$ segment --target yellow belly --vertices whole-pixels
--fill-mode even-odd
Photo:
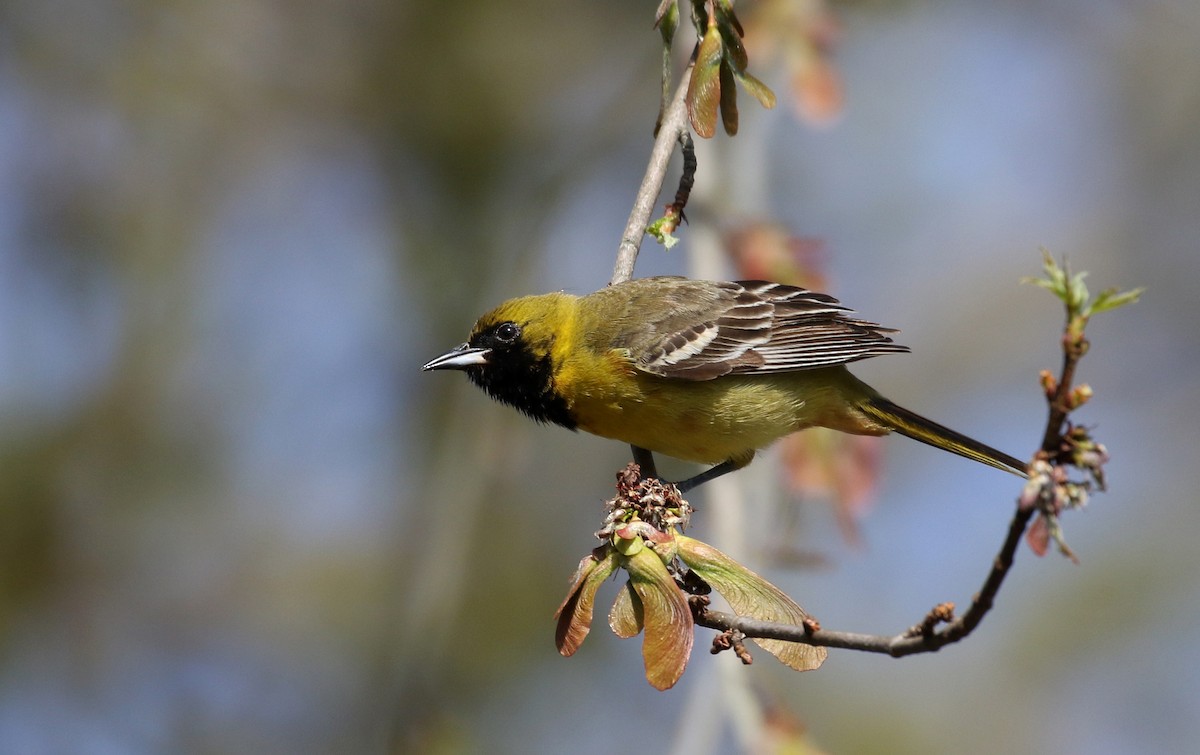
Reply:
[[[715,464],[731,459],[748,461],[753,452],[790,433],[808,427],[820,425],[850,432],[880,434],[887,430],[865,420],[853,407],[866,387],[841,367],[768,375],[727,376],[709,381],[690,381],[657,377],[631,370],[617,391],[611,383],[591,385],[576,374],[570,393],[573,397],[571,409],[580,429],[688,461]]]

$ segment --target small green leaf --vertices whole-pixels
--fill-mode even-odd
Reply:
[[[1089,292],[1085,283],[1086,271],[1070,276],[1065,263],[1061,266],[1056,262],[1047,250],[1043,249],[1043,265],[1046,278],[1023,278],[1021,282],[1036,285],[1052,292],[1067,305],[1070,319],[1078,319],[1079,328],[1083,327],[1089,317],[1100,312],[1112,310],[1138,301],[1145,288],[1139,288],[1121,292],[1114,288],[1107,289],[1099,293],[1093,301],[1089,302]]]
[[[1087,274],[1086,272],[1081,272],[1072,277],[1070,283],[1068,291],[1068,304],[1074,312],[1080,312],[1087,303],[1089,297],[1089,293],[1084,280]]]
[[[1021,279],[1022,283],[1039,286],[1049,291],[1059,298],[1066,304],[1070,305],[1071,293],[1070,286],[1065,269],[1058,264],[1047,250],[1043,249],[1043,266],[1045,278],[1026,277]]]
[[[1141,287],[1127,291],[1118,293],[1117,289],[1113,288],[1107,289],[1096,296],[1089,308],[1089,314],[1094,314],[1119,308],[1138,301],[1146,288]]]
[[[655,25],[659,30],[665,43],[668,47],[672,44],[674,35],[678,28],[679,22],[679,11],[677,0],[662,0],[656,12]]]
[[[609,613],[609,626],[616,636],[623,639],[627,639],[635,636],[641,632],[643,627],[643,609],[636,592],[630,583],[626,582],[619,591]]]
[[[1065,270],[1059,266],[1050,253],[1048,249],[1042,248],[1043,260],[1043,268],[1048,277],[1052,280],[1060,282],[1065,282],[1066,276]]]
[[[1022,284],[1034,285],[1048,290],[1057,295],[1060,295],[1060,290],[1054,281],[1044,278],[1037,278],[1030,276],[1019,279]]]
[[[679,238],[673,235],[669,229],[674,229],[677,225],[678,220],[670,215],[666,215],[651,223],[647,228],[647,233],[651,236],[666,249],[670,249],[679,242]]]
[[[744,88],[766,109],[773,109],[776,104],[776,95],[767,85],[748,73],[735,71],[734,75]]]
[[[737,614],[761,620],[800,626],[809,616],[798,604],[775,586],[712,546],[692,538],[680,535],[676,537],[679,558],[724,597]],[[756,644],[774,655],[787,666],[799,671],[815,669],[823,663],[827,656],[827,649],[806,644],[767,639],[752,639]]]
[[[678,587],[658,556],[648,549],[643,549],[626,560],[625,567],[630,576],[630,581],[642,605],[644,631],[643,658],[647,681],[657,689],[664,690],[673,686],[684,672],[691,652],[694,630],[694,623],[685,595]]]
[[[555,641],[559,652],[564,656],[571,656],[577,651],[589,632],[592,620],[595,596],[599,586],[613,574],[617,567],[617,553],[611,548],[602,546],[581,560],[573,578],[567,597],[556,613],[557,624]]]

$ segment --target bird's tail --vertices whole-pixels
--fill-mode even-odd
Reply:
[[[1026,463],[899,406],[883,397],[873,396],[861,405],[862,411],[880,423],[907,437],[927,444],[1023,477],[1028,475]]]

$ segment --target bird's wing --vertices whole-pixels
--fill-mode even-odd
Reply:
[[[678,310],[655,324],[655,337],[634,356],[637,369],[660,376],[694,380],[708,380],[728,374],[773,373],[810,369],[847,363],[888,353],[907,352],[908,348],[893,342],[887,334],[896,330],[851,317],[851,311],[829,295],[766,281],[740,281],[709,284],[708,303],[698,312],[693,306]]]

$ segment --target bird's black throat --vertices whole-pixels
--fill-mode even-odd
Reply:
[[[492,397],[517,409],[538,422],[554,423],[575,431],[577,424],[570,411],[566,400],[554,390],[554,371],[549,352],[539,357],[522,341],[503,346],[494,343],[487,364],[466,369],[468,377]]]

